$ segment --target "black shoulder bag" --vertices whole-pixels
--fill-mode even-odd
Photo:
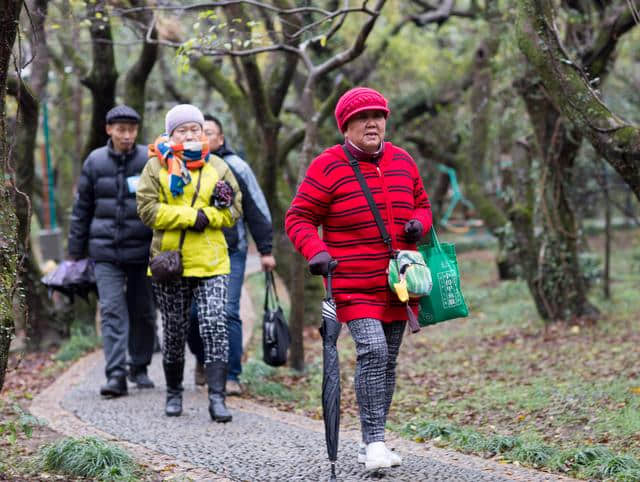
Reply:
[[[283,365],[287,362],[287,355],[291,340],[288,326],[284,314],[280,305],[272,272],[265,272],[266,289],[264,306],[263,327],[263,359],[266,364],[276,367]]]
[[[178,250],[162,251],[151,259],[149,265],[152,275],[152,280],[160,282],[169,282],[178,280],[183,275],[183,268],[181,251],[183,246],[186,234],[186,230],[182,230],[178,248]],[[202,173],[200,169],[198,179],[195,191],[191,203],[191,207],[193,207],[197,198],[199,192]]]
[[[361,171],[358,162],[345,145],[341,146],[346,155],[364,194],[375,220],[383,241],[389,250],[390,264],[396,262],[397,254],[392,245],[392,239],[386,228],[371,192]],[[420,326],[416,317],[407,302],[406,305],[407,309],[408,323],[412,333],[420,332]]]

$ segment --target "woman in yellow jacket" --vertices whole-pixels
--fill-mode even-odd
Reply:
[[[137,184],[137,212],[144,223],[153,229],[151,259],[162,251],[181,250],[183,275],[175,281],[161,281],[152,277],[155,298],[163,317],[163,366],[167,385],[166,416],[179,416],[182,412],[182,386],[184,363],[185,340],[190,318],[190,308],[195,298],[198,308],[199,330],[205,346],[205,366],[209,390],[209,411],[212,419],[218,422],[231,422],[232,416],[225,405],[225,388],[228,358],[228,336],[224,309],[230,263],[225,240],[221,228],[232,226],[241,215],[241,192],[233,175],[223,160],[209,153],[207,138],[203,134],[204,117],[200,110],[188,103],[171,108],[165,119],[166,134],[158,138],[149,150],[149,159]]]

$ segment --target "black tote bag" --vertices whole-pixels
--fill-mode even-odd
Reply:
[[[288,352],[291,340],[288,325],[278,299],[272,272],[266,272],[266,287],[264,307],[263,326],[263,360],[266,364],[276,367],[286,364]]]

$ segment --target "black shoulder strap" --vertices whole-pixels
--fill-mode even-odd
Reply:
[[[265,294],[264,308],[265,312],[266,310],[272,307],[275,309],[279,306],[279,300],[273,275],[272,271],[265,271],[265,283],[266,287]]]
[[[193,207],[197,198],[200,189],[202,172],[202,167],[198,172],[198,178],[196,187],[191,203],[191,207]],[[182,230],[180,239],[179,244],[178,251],[182,251],[181,250],[183,246],[186,234],[186,230]]]
[[[371,192],[360,169],[358,162],[344,144],[341,146],[347,157],[349,162],[355,173],[357,179],[366,198],[379,230],[384,243],[387,245],[390,253],[393,253],[392,239],[387,231]]]

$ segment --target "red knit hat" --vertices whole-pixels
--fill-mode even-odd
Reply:
[[[365,110],[379,110],[384,112],[386,118],[389,113],[388,103],[384,96],[377,91],[373,89],[365,87],[356,87],[343,94],[337,103],[335,110],[335,118],[340,131],[343,132],[347,122],[353,115]]]

